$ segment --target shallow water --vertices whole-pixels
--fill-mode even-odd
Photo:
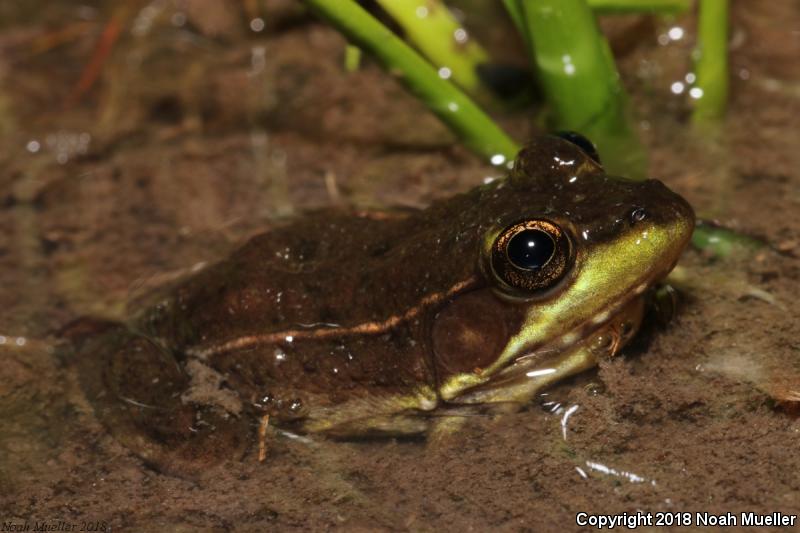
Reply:
[[[495,172],[455,145],[443,127],[368,60],[357,73],[342,73],[343,41],[334,32],[305,18],[291,2],[269,2],[264,32],[250,31],[248,7],[195,0],[179,10],[170,2],[140,3],[129,12],[102,3],[76,8],[69,1],[0,9],[0,165],[0,421],[0,521],[99,524],[118,530],[270,529],[425,530],[571,530],[578,512],[800,512],[800,455],[793,453],[800,431],[796,401],[778,402],[800,388],[800,344],[796,331],[800,269],[800,155],[795,117],[800,116],[800,15],[790,2],[734,2],[731,111],[720,139],[694,135],[688,130],[686,95],[672,89],[688,73],[692,17],[671,22],[605,20],[649,150],[651,174],[687,196],[700,215],[769,241],[776,249],[724,262],[690,250],[682,262],[683,305],[670,325],[651,324],[622,357],[553,390],[525,412],[500,418],[474,417],[453,439],[429,448],[418,442],[308,442],[282,436],[261,464],[254,446],[242,461],[209,470],[196,479],[180,479],[153,472],[107,434],[83,396],[74,371],[62,360],[55,331],[83,313],[122,317],[125,302],[201,263],[218,258],[241,240],[291,212],[331,204],[420,206],[480,183]],[[92,86],[76,96],[80,75],[112,14],[123,22],[124,31]],[[526,116],[503,116],[503,125],[522,139],[530,132]],[[687,29],[681,39],[663,39],[675,25]]]

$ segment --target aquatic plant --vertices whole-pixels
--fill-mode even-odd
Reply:
[[[578,131],[589,137],[596,145],[606,168],[612,173],[642,179],[646,176],[646,158],[644,149],[636,136],[628,111],[627,96],[622,86],[609,45],[599,30],[594,15],[584,0],[505,0],[506,5],[524,36],[538,81],[548,105],[548,123],[551,129]]]
[[[627,98],[607,42],[597,26],[593,13],[647,12],[676,14],[691,8],[691,0],[502,0],[508,13],[527,45],[532,65],[547,105],[547,123],[553,129],[573,129],[593,138],[609,171],[643,179],[646,172],[646,154],[637,137],[628,111]],[[416,50],[393,33],[354,0],[305,0],[306,4],[320,16],[335,26],[353,43],[374,55],[457,134],[473,151],[496,164],[511,160],[518,146],[465,93],[485,102],[491,98],[478,72],[489,60],[489,54],[473,39],[469,39],[465,31],[446,6],[438,0],[377,0],[378,5],[402,28],[406,37]],[[723,115],[727,90],[727,0],[700,0],[700,33],[696,52],[697,82],[693,94],[696,122],[712,122]]]
[[[691,95],[694,101],[693,122],[703,127],[714,127],[724,115],[727,102],[728,88],[728,64],[727,57],[728,35],[728,0],[699,0],[698,43],[694,53],[696,82]]]
[[[691,7],[691,0],[503,0],[506,10],[527,46],[532,66],[547,106],[547,122],[551,129],[577,130],[593,139],[608,171],[638,179],[646,178],[646,152],[637,137],[610,47],[597,26],[594,13],[648,12],[662,14],[682,13]],[[519,147],[468,95],[484,101],[490,98],[477,72],[490,59],[487,53],[476,41],[468,40],[465,31],[440,0],[376,0],[383,10],[396,21],[416,50],[397,36],[354,0],[303,0],[311,9],[342,32],[351,42],[372,54],[476,153],[496,165],[509,164]],[[727,101],[728,71],[727,62],[728,0],[698,0],[698,45],[694,52],[696,82],[690,93],[693,103],[693,123],[707,129],[715,129],[724,114]],[[725,249],[735,233],[706,228],[695,236],[694,243],[700,247]]]
[[[372,54],[435,114],[461,138],[463,142],[475,152],[496,164],[512,160],[518,150],[518,145],[460,89],[441,75],[435,67],[353,0],[305,0],[309,7],[342,32],[352,42]]]

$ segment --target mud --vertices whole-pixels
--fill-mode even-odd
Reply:
[[[800,347],[796,318],[800,313],[800,157],[796,119],[800,111],[800,13],[791,2],[733,2],[730,112],[719,135],[691,131],[686,97],[669,89],[690,70],[693,27],[691,15],[674,21],[605,21],[650,154],[650,172],[686,196],[700,215],[771,243],[757,253],[721,261],[694,249],[685,255],[678,284],[683,297],[677,316],[666,326],[653,320],[623,356],[551,391],[524,412],[499,418],[474,417],[454,438],[434,446],[404,441],[338,442],[277,439],[269,445],[268,461],[259,464],[255,445],[244,458],[186,480],[154,472],[113,439],[97,421],[60,349],[57,330],[82,314],[121,317],[126,301],[204,261],[211,261],[276,219],[320,205],[417,206],[468,188],[497,173],[455,144],[450,134],[368,58],[354,74],[342,71],[343,38],[303,14],[293,2],[275,0],[253,15],[251,3],[192,1],[184,12],[169,2],[130,2],[130,11],[106,3],[14,2],[0,8],[0,416],[0,520],[5,524],[61,523],[79,530],[151,531],[238,530],[575,531],[577,513],[742,512],[800,514],[800,423],[796,396],[800,390]],[[94,84],[76,93],[81,74],[111,17],[119,17],[124,29]],[[530,110],[499,113],[501,123],[519,139],[537,133]],[[502,51],[503,19],[489,19],[480,36]],[[675,24],[687,28],[684,38],[661,45],[658,38]],[[269,21],[262,33],[247,29],[256,14]]]

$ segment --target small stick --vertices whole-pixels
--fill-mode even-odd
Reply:
[[[258,433],[259,440],[259,444],[258,461],[261,462],[265,461],[267,451],[266,442],[266,436],[270,418],[271,417],[267,414],[262,417],[260,423]]]
[[[72,89],[64,103],[64,108],[70,108],[77,104],[81,99],[94,85],[101,75],[103,68],[107,62],[115,45],[120,37],[125,22],[130,11],[129,7],[124,6],[117,9],[105,26],[89,61],[85,66],[77,83]]]

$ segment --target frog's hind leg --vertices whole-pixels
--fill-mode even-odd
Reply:
[[[186,398],[192,379],[172,354],[148,338],[134,333],[120,323],[94,321],[93,325],[88,322],[80,327],[78,336],[68,334],[76,345],[75,361],[83,388],[98,417],[116,439],[157,470],[182,476],[194,474],[211,465],[226,459],[237,459],[243,456],[250,432],[242,418],[210,405],[200,405]]]

